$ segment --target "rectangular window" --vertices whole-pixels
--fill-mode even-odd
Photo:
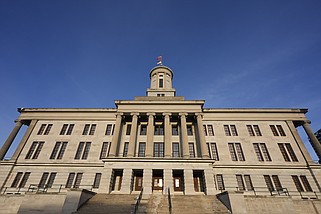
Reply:
[[[159,88],[163,88],[163,79],[159,79]]]
[[[172,143],[172,157],[180,157],[179,148],[179,143]]]
[[[100,159],[107,158],[108,154],[109,148],[110,143],[108,142],[103,142],[103,143],[100,155]]]
[[[84,129],[82,135],[89,135],[87,134],[91,135],[94,135],[96,127],[96,124],[85,124]]]
[[[268,175],[264,175],[264,179],[268,189],[270,192],[274,191],[274,187],[270,176]]]
[[[190,158],[195,158],[195,154],[194,143],[188,143],[189,147],[189,152]]]
[[[85,159],[87,159],[89,152],[91,144],[91,142],[80,142],[78,146],[77,153],[76,151],[75,159],[80,159],[80,158],[84,160]]]
[[[286,136],[286,135],[281,125],[275,125],[277,126],[273,125],[270,125],[271,130],[274,136]]]
[[[100,173],[96,173],[94,180],[93,187],[94,188],[99,188],[100,183],[102,174]]]
[[[53,125],[52,124],[48,124],[45,130],[44,135],[48,135]]]
[[[277,175],[271,175],[273,176],[265,175],[264,174],[264,179],[266,183],[268,190],[271,192],[276,190],[279,191],[283,189],[280,181]],[[272,180],[271,178],[272,176]],[[274,182],[274,186],[273,184]]]
[[[63,156],[67,146],[67,142],[56,142],[55,146],[51,154],[50,159],[62,159]],[[57,155],[58,153],[58,157]]]
[[[82,135],[88,135],[89,130],[90,126],[90,124],[85,124],[84,129]]]
[[[129,142],[125,142],[124,147],[123,153],[123,157],[127,157],[128,153],[128,150]]]
[[[11,185],[12,188],[16,188],[18,185],[23,174],[23,172],[18,172],[13,181]]]
[[[245,188],[243,180],[242,175],[236,175],[237,184],[238,186],[238,190],[242,190],[241,191],[245,190]]]
[[[244,175],[245,185],[246,183],[247,190],[253,190],[254,189],[253,186],[250,175]]]
[[[302,182],[304,187],[307,192],[312,192],[313,191],[306,177],[307,176],[302,175],[300,176],[301,182]]]
[[[255,136],[253,129],[251,125],[247,125],[247,129],[249,133],[250,136]]]
[[[89,135],[94,135],[96,128],[96,124],[92,124],[90,130]]]
[[[26,159],[31,159],[29,158],[36,159],[37,159],[41,151],[44,144],[44,142],[40,142],[34,141],[31,146],[25,158]]]
[[[131,124],[127,124],[126,131],[126,135],[130,135],[131,129]]]
[[[53,125],[51,124],[42,124],[37,133],[37,135],[41,135],[45,134],[43,135],[48,135]]]
[[[147,131],[147,125],[141,125],[140,135],[146,135]]]
[[[138,156],[141,157],[145,157],[145,150],[146,146],[145,142],[140,142],[139,145],[139,151]]]
[[[111,135],[112,131],[112,124],[107,124],[105,135]]]
[[[28,180],[31,173],[30,172],[26,172],[22,178],[22,179],[19,185],[19,188],[24,188]]]
[[[44,131],[47,124],[42,124],[38,131],[37,135],[42,135]]]
[[[83,173],[77,173],[76,178],[74,184],[74,188],[79,188],[80,186],[81,181],[82,179]]]
[[[173,136],[177,136],[178,134],[178,126],[176,125],[172,125],[172,134]]]
[[[282,190],[283,189],[279,179],[277,175],[272,175],[272,179],[274,183],[276,190]]]
[[[224,129],[226,137],[227,136],[231,136],[231,134],[230,129],[228,125],[224,125]]]
[[[62,142],[62,145],[58,154],[57,159],[62,159],[63,156],[67,146],[68,142]]]
[[[286,136],[286,135],[281,125],[278,125],[276,126],[279,132],[280,136]]]
[[[238,136],[237,129],[236,131],[236,126],[234,125],[224,125],[224,129],[226,137],[227,136]]]
[[[156,123],[154,133],[156,135],[164,135],[164,129],[163,124],[159,124],[157,125]]]
[[[50,173],[50,175],[46,186],[49,188],[51,188],[53,184],[57,173],[53,172],[55,173]]]
[[[236,126],[234,125],[230,125],[232,135],[234,136],[238,136],[237,129],[236,131]]]
[[[297,162],[298,160],[290,143],[278,143],[279,148],[283,157],[285,161],[290,162],[292,160],[293,162]],[[290,158],[291,156],[291,160]]]
[[[44,172],[39,182],[38,187],[40,188],[44,188],[46,184],[47,179],[49,175],[49,173],[48,172]]]
[[[247,129],[249,133],[250,136],[262,136],[261,133],[261,132],[258,125],[252,125],[254,126],[250,125],[247,125]]]
[[[188,136],[193,136],[193,134],[192,125],[187,125],[187,132]]]
[[[298,176],[296,175],[292,175],[292,179],[296,187],[299,192],[304,192],[303,186],[302,185],[300,181]]]
[[[60,132],[60,135],[66,135],[64,134],[68,135],[71,135],[74,127],[74,124],[64,124]]]
[[[66,183],[65,188],[71,188],[72,186],[73,181],[75,176],[75,173],[69,173],[69,175]]]
[[[223,175],[221,174],[217,174],[216,177],[217,182],[217,186],[219,190],[225,190],[224,182],[223,177]]]
[[[214,136],[214,130],[212,125],[208,125],[207,128],[208,126],[208,132],[209,136]]]
[[[240,143],[228,143],[229,151],[230,151],[231,159],[234,161],[245,161],[245,158],[243,153],[242,148]]]
[[[262,136],[261,132],[258,125],[253,125],[253,126],[256,136]]]
[[[158,142],[156,143],[154,143],[154,157],[164,157],[164,143]]]
[[[205,136],[207,136],[207,129],[206,125],[203,125],[204,133]]]
[[[271,158],[268,151],[266,146],[265,143],[253,143],[254,149],[256,154],[259,161],[271,161]]]
[[[216,143],[207,143],[209,152],[209,156],[213,159],[217,161],[219,161],[219,157],[217,149]]]

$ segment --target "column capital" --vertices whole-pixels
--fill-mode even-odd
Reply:
[[[202,118],[203,118],[203,115],[205,114],[201,113],[195,113],[195,117],[196,115],[199,119],[199,117]]]
[[[14,122],[20,124],[18,123],[22,124],[22,121],[20,119],[16,119],[15,121],[14,119]]]
[[[149,116],[155,116],[157,114],[153,112],[147,112],[146,115]]]
[[[179,113],[179,116],[184,117],[185,117],[189,114],[185,112],[181,112],[183,113]]]
[[[118,117],[119,117],[123,115],[123,113],[122,112],[118,112],[115,114],[117,118]]]
[[[162,115],[166,117],[167,116],[171,116],[172,114],[168,112],[164,112]]]
[[[135,115],[136,117],[139,116],[139,113],[137,112],[132,112],[130,115],[134,117]]]

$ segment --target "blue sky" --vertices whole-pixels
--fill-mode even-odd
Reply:
[[[206,99],[205,107],[222,108],[255,108],[260,107],[309,108],[307,116],[312,122],[311,127],[315,131],[321,127],[321,0],[315,0],[197,0],[161,0],[118,1],[48,0],[19,1],[15,0],[0,0],[0,146],[4,142],[14,126],[14,121],[19,115],[16,109],[20,107],[66,107],[71,108],[94,107],[114,107],[114,99],[131,99],[135,96],[142,96],[149,85],[149,70],[156,65],[156,57],[162,54],[164,65],[171,67],[174,72],[174,86],[179,96],[183,96],[187,99]],[[307,138],[300,128],[302,139],[307,143]],[[314,160],[316,155],[309,148]]]

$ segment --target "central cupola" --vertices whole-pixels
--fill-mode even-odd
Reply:
[[[150,88],[147,89],[146,94],[148,96],[155,97],[174,97],[176,93],[176,91],[172,86],[173,71],[169,68],[165,66],[161,65],[161,66],[154,67],[150,72]]]

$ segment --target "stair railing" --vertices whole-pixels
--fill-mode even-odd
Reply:
[[[139,195],[136,199],[135,205],[134,209],[133,214],[136,214],[137,211],[141,200],[142,199],[143,191],[143,187]]]
[[[168,203],[169,213],[172,214],[172,207],[171,198],[170,189],[168,186]]]

